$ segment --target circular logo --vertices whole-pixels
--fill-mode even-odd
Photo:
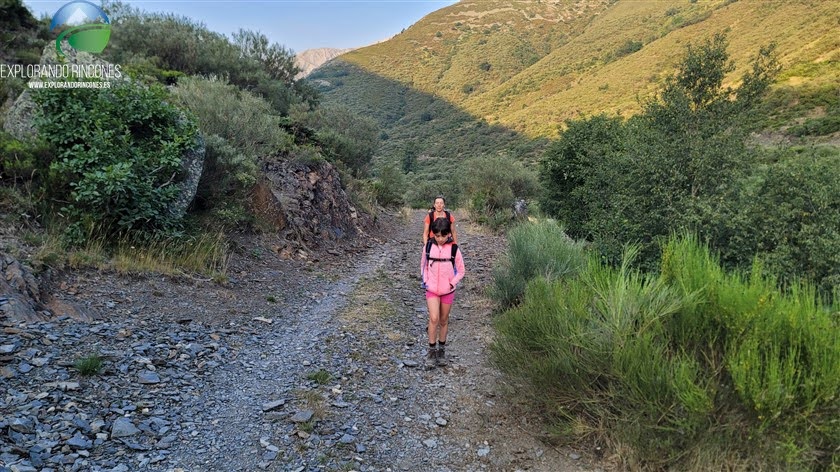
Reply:
[[[62,41],[66,39],[72,48],[78,51],[94,53],[100,53],[108,43],[110,36],[110,21],[104,11],[97,6],[89,2],[80,0],[70,2],[62,6],[53,16],[50,26],[51,32],[57,29],[64,28],[56,39],[56,52],[61,59],[65,56],[61,48]]]

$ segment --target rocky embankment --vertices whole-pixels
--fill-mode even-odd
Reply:
[[[454,307],[448,349],[452,365],[428,371],[419,368],[424,349],[425,307],[417,278],[422,213],[414,213],[406,220],[389,217],[378,238],[368,240],[362,249],[306,261],[281,259],[257,245],[240,247],[233,259],[227,285],[192,278],[126,277],[94,272],[68,274],[62,282],[67,297],[99,314],[94,321],[82,322],[67,318],[40,322],[0,322],[0,471],[309,471],[324,470],[395,471],[431,470],[438,471],[561,471],[598,470],[587,452],[556,448],[538,441],[540,424],[523,410],[495,370],[487,362],[487,347],[492,336],[489,301],[483,296],[494,259],[503,245],[501,238],[482,234],[462,220],[458,228],[469,272]],[[82,376],[73,363],[96,353],[102,358],[102,370],[97,375]]]

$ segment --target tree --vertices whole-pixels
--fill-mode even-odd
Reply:
[[[643,105],[642,113],[623,123],[618,119],[611,121],[603,117],[571,122],[558,144],[549,148],[543,159],[541,175],[547,189],[542,205],[548,213],[566,221],[572,235],[592,238],[608,258],[619,257],[623,246],[630,242],[641,242],[640,262],[654,263],[658,254],[657,242],[676,229],[688,228],[696,230],[708,239],[718,238],[711,222],[718,221],[723,206],[733,199],[742,178],[752,166],[753,154],[745,143],[748,131],[743,117],[753,109],[779,69],[772,46],[761,48],[738,88],[723,87],[724,77],[734,69],[726,50],[726,36],[719,34],[697,46],[688,45],[685,56],[657,96]]]
[[[420,154],[419,146],[416,141],[410,141],[405,146],[403,150],[402,163],[402,171],[407,174],[417,170],[419,152]]]
[[[611,155],[622,150],[625,142],[623,120],[619,117],[610,117],[600,115],[591,118],[567,121],[567,128],[559,140],[548,147],[540,164],[540,178],[545,190],[540,200],[543,211],[563,222],[569,235],[576,238],[586,238],[590,236],[587,229],[592,205],[597,196],[588,193],[590,186],[585,185],[587,180],[595,177],[594,170],[598,163],[610,159]]]

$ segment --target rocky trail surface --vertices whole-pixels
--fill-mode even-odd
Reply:
[[[426,312],[418,277],[422,212],[388,216],[381,232],[346,253],[324,254],[308,261],[282,260],[259,244],[241,245],[232,258],[229,283],[221,285],[207,279],[121,276],[92,271],[71,273],[62,283],[63,296],[98,313],[92,321],[83,322],[64,317],[32,324],[0,320],[0,471],[416,471],[563,471],[600,470],[579,451],[554,447],[538,441],[539,423],[524,413],[487,360],[491,336],[491,304],[484,295],[494,261],[505,242],[499,237],[485,234],[465,221],[457,222],[468,273],[453,307],[447,352],[452,365],[432,370],[422,369]],[[76,360],[97,354],[103,359],[100,374],[82,377],[74,366]]]

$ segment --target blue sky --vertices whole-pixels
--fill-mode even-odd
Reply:
[[[211,30],[229,35],[240,28],[262,32],[272,41],[298,52],[311,48],[322,47],[346,48],[364,46],[393,36],[417,21],[427,14],[456,2],[456,0],[335,0],[328,1],[312,0],[243,0],[200,1],[196,0],[150,1],[142,0],[124,2],[148,12],[167,12],[185,16],[203,23]],[[37,18],[45,15],[50,17],[68,1],[37,0],[23,0]],[[97,0],[90,2],[99,5]]]

